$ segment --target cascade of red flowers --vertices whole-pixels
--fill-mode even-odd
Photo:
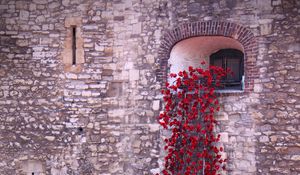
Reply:
[[[222,78],[228,73],[228,71],[216,66],[209,66],[208,69],[189,67],[189,71],[182,71],[177,74],[171,73],[169,77],[175,81],[172,83],[166,83],[166,88],[162,92],[165,105],[164,112],[159,115],[159,124],[173,133],[170,137],[165,139],[166,146],[164,148],[167,153],[165,157],[165,166],[162,172],[163,175],[215,175],[225,169],[225,165],[226,159],[221,158],[222,147],[218,147],[216,143],[220,141],[220,135],[216,135],[214,131],[214,127],[217,122],[214,117],[214,113],[220,109],[219,104],[215,92],[215,88],[219,86]],[[205,61],[200,64],[204,65]]]

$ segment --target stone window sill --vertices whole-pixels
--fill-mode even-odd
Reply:
[[[215,90],[216,93],[242,93],[245,91],[243,90]]]

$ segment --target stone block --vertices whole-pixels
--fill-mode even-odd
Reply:
[[[273,9],[271,0],[260,0],[255,2],[257,2],[257,7],[263,12],[267,13],[271,11]]]
[[[149,64],[151,64],[155,63],[155,59],[153,55],[148,55],[147,54],[146,59]]]
[[[262,19],[258,20],[258,21],[260,25],[260,34],[263,35],[268,35],[272,33],[272,27],[273,19]]]
[[[227,143],[229,139],[228,134],[227,132],[221,132],[220,135],[220,142]]]
[[[282,1],[281,3],[281,0],[273,0],[272,2],[272,6],[276,6],[281,5]]]
[[[267,136],[260,136],[259,141],[263,143],[265,142],[269,142],[269,137]]]
[[[19,16],[21,20],[28,20],[29,18],[29,11],[21,10],[20,11],[20,15]]]
[[[17,39],[16,44],[21,47],[25,47],[29,45],[29,44],[28,40],[18,40]]]
[[[300,161],[300,155],[292,155],[291,158],[291,160]]]
[[[65,76],[66,74],[66,78],[71,79],[78,79],[78,76],[76,74],[70,73],[66,73]]]
[[[227,112],[231,112],[232,110],[232,105],[230,104],[225,104],[224,106],[224,110]]]
[[[101,75],[104,76],[112,76],[114,71],[115,70],[109,69],[103,69]]]
[[[70,1],[71,0],[62,0],[62,5],[67,6],[69,5]]]
[[[60,3],[56,2],[51,2],[53,3],[50,3],[48,7],[51,9],[54,9],[60,6]]]
[[[48,3],[47,0],[33,0],[34,3],[39,4],[47,4]]]
[[[82,91],[82,96],[86,97],[90,97],[92,94],[92,92],[90,91]]]
[[[141,144],[141,140],[136,140],[132,143],[132,147],[135,148],[140,148]]]
[[[16,1],[16,9],[27,9],[28,7],[28,5],[26,1]]]
[[[132,33],[135,34],[140,34],[142,30],[142,23],[138,22],[140,23],[133,24],[132,27]]]
[[[31,12],[36,10],[36,4],[30,4],[29,7],[29,11],[31,11]]]
[[[159,110],[160,108],[160,101],[158,100],[154,100],[152,105],[152,109],[155,110]]]
[[[228,114],[225,112],[221,112],[217,113],[215,117],[217,121],[224,121],[228,120]]]
[[[88,89],[90,87],[88,85],[84,84],[79,84],[74,87],[77,89]]]
[[[288,51],[291,52],[300,52],[300,43],[299,42],[297,43],[289,44],[288,47]]]
[[[263,86],[260,84],[254,84],[254,92],[262,92],[263,90]]]
[[[24,160],[26,161],[22,161],[20,167],[21,165],[21,171],[27,175],[38,174],[36,175],[43,174],[45,173],[45,166],[43,162],[38,160]]]
[[[111,82],[108,87],[107,94],[106,92],[107,97],[117,97],[121,95],[123,90],[123,86],[122,82]]]
[[[157,124],[149,124],[148,126],[149,128],[150,133],[151,132],[155,132],[159,131],[159,126],[161,125]]]
[[[46,139],[49,141],[54,141],[55,139],[55,137],[53,136],[45,136],[45,140]]]
[[[96,51],[100,51],[100,52],[104,51],[104,46],[103,46],[96,44],[95,45],[95,49]]]
[[[134,69],[130,69],[132,70],[129,70],[129,80],[132,81],[139,80],[139,70]]]
[[[236,167],[237,169],[246,171],[250,168],[248,167],[251,167],[251,165],[249,161],[243,160],[238,160],[240,161],[236,161],[235,165],[236,163]]]
[[[3,10],[8,9],[9,6],[7,5],[2,5],[1,3],[0,8],[0,10]]]
[[[111,117],[123,116],[125,112],[125,110],[123,109],[117,109],[115,110],[111,110],[108,112],[108,116]]]

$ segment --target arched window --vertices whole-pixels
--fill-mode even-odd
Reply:
[[[210,65],[218,66],[223,68],[226,69],[230,69],[232,72],[232,74],[228,74],[221,82],[222,86],[220,89],[231,90],[243,90],[244,72],[244,53],[236,49],[222,49],[218,51],[217,52],[210,55]]]
[[[230,87],[234,90],[224,91],[222,92],[227,93],[252,92],[254,87],[254,79],[259,77],[256,65],[258,48],[257,39],[252,31],[240,25],[231,22],[213,21],[199,21],[195,22],[181,24],[172,30],[166,32],[163,36],[157,58],[157,63],[160,67],[156,70],[157,80],[160,81],[162,86],[168,81],[168,75],[170,72],[175,73],[179,71],[188,69],[188,64],[198,68],[201,61],[209,62],[211,53],[213,53],[221,49],[236,49],[243,52],[244,56],[242,59],[244,67],[241,67],[244,73],[244,83],[239,83],[238,88],[234,87]]]
[[[197,67],[208,68],[208,65],[214,65],[222,67],[225,69],[229,69],[233,71],[233,75],[229,75],[222,80],[222,86],[218,89],[220,93],[226,93],[243,92],[245,88],[244,87],[244,52],[243,54],[244,49],[242,45],[237,41],[231,38],[219,36],[202,36],[200,37],[194,37],[183,40],[175,44],[172,49],[170,53],[170,58],[168,62],[170,66],[170,73],[177,73],[183,70],[188,70],[189,66]],[[203,66],[200,62],[204,61],[209,64]],[[175,80],[169,79],[170,83]]]

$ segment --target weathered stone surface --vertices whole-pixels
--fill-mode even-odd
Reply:
[[[163,105],[160,94],[161,84],[157,78],[164,75],[157,74],[161,50],[170,47],[169,54],[176,38],[164,39],[166,31],[174,29],[183,23],[191,23],[197,21],[222,21],[240,25],[250,30],[257,40],[257,44],[251,49],[258,50],[258,55],[246,55],[245,69],[254,67],[259,76],[245,81],[253,81],[253,91],[245,93],[220,94],[221,111],[216,115],[218,121],[217,132],[221,133],[222,141],[228,160],[229,174],[283,174],[292,175],[300,174],[299,163],[299,122],[300,96],[299,82],[300,60],[298,34],[300,5],[298,1],[269,0],[245,1],[227,0],[202,2],[173,0],[124,1],[40,0],[25,1],[17,0],[5,0],[0,2],[0,152],[0,174],[50,174],[54,175],[69,174],[136,175],[159,173],[163,165],[163,146],[160,139],[165,136],[156,120]],[[76,25],[76,65],[72,64],[72,29]],[[244,51],[251,48],[243,47]],[[191,32],[191,36],[198,35]]]

